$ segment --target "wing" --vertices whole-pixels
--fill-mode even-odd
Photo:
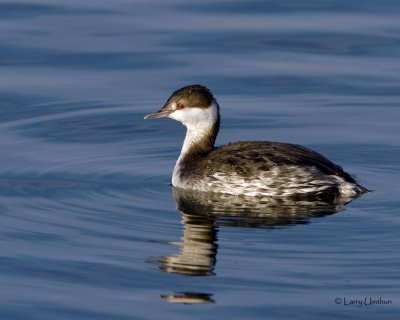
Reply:
[[[254,177],[260,174],[260,172],[266,172],[278,167],[287,167],[294,166],[315,169],[326,175],[334,175],[342,177],[347,182],[355,183],[355,180],[339,166],[335,164],[320,154],[307,148],[298,145],[274,142],[260,141],[256,142],[237,142],[228,144],[213,150],[204,158],[202,167],[206,166],[210,173],[221,172],[230,172],[234,171],[237,175],[245,177]]]

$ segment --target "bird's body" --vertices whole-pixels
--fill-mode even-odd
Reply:
[[[238,195],[257,196],[285,196],[319,194],[327,192],[348,197],[357,195],[361,190],[354,179],[341,168],[319,154],[309,149],[297,145],[272,142],[255,141],[253,142],[236,142],[211,150],[206,156],[192,157],[182,160],[175,168],[173,178],[173,185],[180,188],[226,193]]]
[[[353,197],[367,191],[339,166],[333,163],[319,153],[298,145],[266,141],[249,141],[232,143],[215,148],[214,143],[219,130],[220,122],[219,106],[212,94],[207,88],[197,85],[182,88],[174,92],[160,111],[146,116],[146,118],[170,117],[183,123],[188,128],[180,156],[175,166],[172,179],[173,186],[189,190],[224,193],[238,195],[272,197],[313,197],[328,200]]]

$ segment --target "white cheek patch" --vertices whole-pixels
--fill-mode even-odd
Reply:
[[[212,126],[215,122],[217,118],[218,111],[216,106],[213,102],[213,104],[207,108],[188,108],[180,110],[176,110],[169,115],[169,117],[175,120],[179,121],[190,129],[191,128],[195,128],[208,127]]]
[[[182,114],[182,110],[176,110],[172,112],[168,117],[172,119],[176,120],[180,122],[182,122],[183,115]]]

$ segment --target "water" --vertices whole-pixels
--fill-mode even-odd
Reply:
[[[316,319],[397,319],[400,311],[398,231],[400,222],[398,189],[400,154],[400,98],[400,4],[396,1],[233,1],[91,1],[0,1],[0,312],[0,319]],[[235,203],[235,199],[204,199],[173,193],[169,181],[185,133],[181,126],[171,120],[143,121],[143,115],[159,109],[172,90],[191,83],[203,83],[214,91],[222,107],[223,125],[217,144],[238,140],[265,139],[297,143],[316,149],[357,176],[362,184],[374,191],[345,206],[330,206],[273,204]],[[390,301],[386,304],[369,304],[370,299]]]

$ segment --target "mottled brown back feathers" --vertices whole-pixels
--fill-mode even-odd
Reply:
[[[182,174],[189,173],[203,175],[210,175],[216,172],[236,172],[239,176],[250,177],[257,176],[260,171],[268,171],[275,167],[282,166],[293,166],[314,167],[328,175],[336,175],[351,183],[357,183],[354,179],[339,166],[335,164],[317,152],[301,146],[292,144],[264,141],[251,141],[247,142],[237,142],[228,144],[212,150],[208,153],[204,153],[198,154],[194,162],[194,154],[192,154],[190,161],[186,163]]]

